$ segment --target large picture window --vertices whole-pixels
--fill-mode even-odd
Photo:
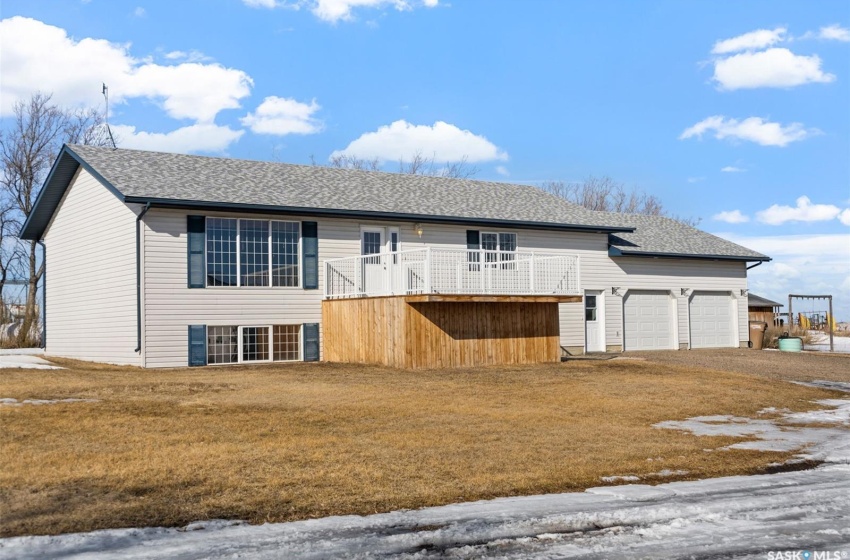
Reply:
[[[299,287],[300,237],[300,223],[283,221],[208,217],[206,235],[207,286],[284,287]]]

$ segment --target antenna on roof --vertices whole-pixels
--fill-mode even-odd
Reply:
[[[106,102],[105,123],[106,127],[113,149],[118,149],[108,123],[109,110],[108,97],[108,86],[104,83],[102,83],[102,93],[104,97]]]

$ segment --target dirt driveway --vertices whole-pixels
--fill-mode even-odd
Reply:
[[[810,381],[821,380],[850,382],[850,354],[826,354],[818,352],[791,353],[767,350],[735,349],[697,349],[699,350],[675,351],[631,352],[623,356],[643,357],[650,361],[667,364],[691,366],[724,371],[754,374],[770,378],[792,381]]]

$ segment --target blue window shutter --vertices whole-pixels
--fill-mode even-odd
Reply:
[[[310,222],[304,221],[301,226],[302,230],[302,253],[303,289],[317,289],[319,285],[318,239],[317,222]]]
[[[205,216],[187,216],[188,252],[187,282],[189,288],[205,288]]]
[[[207,365],[207,346],[206,325],[188,325],[188,366],[202,366]]]
[[[304,350],[303,354],[304,360],[310,362],[315,361],[319,361],[319,324],[316,323],[303,324],[303,340]]]
[[[467,244],[467,249],[472,250],[476,250],[480,249],[480,232],[477,230],[466,230]]]

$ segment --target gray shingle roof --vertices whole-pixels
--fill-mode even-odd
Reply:
[[[782,304],[757,295],[750,293],[748,297],[748,307],[784,307],[784,305]]]
[[[531,186],[447,178],[333,168],[313,165],[300,165],[131,150],[72,145],[72,149],[127,198],[178,200],[294,208],[335,210],[520,222],[540,224],[610,227],[594,214]]]
[[[624,255],[697,255],[707,257],[716,256],[755,260],[769,260],[768,256],[666,217],[631,214],[606,213],[599,213],[604,214],[606,223],[613,225],[626,225],[634,227],[636,231],[628,233],[623,232],[609,235],[609,244]]]
[[[402,217],[472,223],[501,223],[519,226],[611,232],[609,242],[613,249],[625,255],[660,255],[767,260],[766,256],[667,218],[591,211],[530,186],[524,185],[311,166],[75,145],[64,147],[22,232],[24,239],[39,239],[79,165],[83,165],[126,202],[242,208],[385,217]]]

